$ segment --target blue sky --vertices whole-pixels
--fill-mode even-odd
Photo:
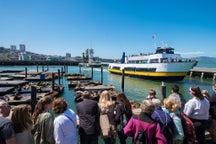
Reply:
[[[176,53],[180,53],[183,57],[206,56],[216,57],[216,0],[0,0],[0,46],[9,48],[12,45],[26,44],[26,50],[42,54],[59,55],[63,56],[67,53],[71,53],[72,56],[81,56],[84,51],[88,48],[94,48],[94,56],[106,58],[120,58],[124,51],[126,55],[133,54],[155,52],[155,48],[152,35],[156,35],[156,42],[157,46],[161,46],[161,41],[167,42],[170,46],[175,48]]]

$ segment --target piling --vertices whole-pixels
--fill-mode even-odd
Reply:
[[[42,65],[42,72],[44,72],[44,65]]]
[[[49,71],[49,65],[47,63],[47,71]]]
[[[161,90],[162,98],[162,100],[166,98],[166,86],[162,80]]]
[[[54,89],[54,85],[55,75],[56,74],[52,73],[52,92]]]
[[[63,77],[63,73],[65,73],[63,71],[63,67],[61,67],[61,73]]]
[[[91,66],[91,77],[93,81],[93,66]]]
[[[81,74],[81,66],[79,64],[79,74]]]
[[[36,99],[37,92],[37,88],[35,86],[31,86],[31,112],[33,113],[36,105],[37,103],[37,97]]]
[[[27,67],[25,67],[25,78],[27,78]]]
[[[60,69],[58,69],[58,83],[60,86],[60,76],[61,78],[60,73]]]
[[[103,66],[101,66],[101,84],[103,84]]]
[[[38,64],[36,65],[37,69],[37,73],[38,71]]]
[[[124,91],[124,80],[125,70],[123,68],[122,72],[122,76],[121,87],[123,93]]]

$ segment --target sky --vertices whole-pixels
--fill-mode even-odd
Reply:
[[[18,50],[19,44],[25,44],[27,51],[43,54],[65,56],[66,53],[71,53],[71,57],[80,56],[89,48],[94,49],[94,55],[102,58],[119,59],[124,51],[127,55],[143,53],[155,52],[157,46],[161,46],[165,43],[174,48],[176,53],[180,53],[184,57],[208,56],[212,57],[216,57],[216,0],[0,0],[0,46],[8,48],[12,45],[16,45]]]

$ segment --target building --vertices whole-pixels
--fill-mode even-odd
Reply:
[[[20,52],[25,52],[26,50],[25,49],[25,45],[24,44],[20,44],[19,47]]]

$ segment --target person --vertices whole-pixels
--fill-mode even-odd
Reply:
[[[155,107],[152,101],[144,99],[141,104],[141,113],[138,115],[133,115],[126,126],[125,125],[124,131],[125,135],[132,137],[133,137],[133,143],[136,138],[140,129],[140,126],[143,127],[146,132],[149,142],[149,144],[156,144],[154,143],[161,144],[166,144],[167,142],[167,141],[164,135],[161,130],[160,124],[155,122],[154,121],[151,117],[151,116],[154,111]]]
[[[11,120],[5,117],[8,117],[10,113],[10,105],[6,102],[4,100],[0,100],[0,144],[16,144],[16,137],[14,128],[13,124]]]
[[[64,98],[58,98],[54,100],[52,104],[52,110],[55,114],[59,115],[55,118],[54,123],[54,135],[55,143],[58,144],[78,144],[77,124],[76,115],[74,111],[70,109],[68,109],[68,105]]]
[[[209,109],[211,119],[212,119],[210,127],[208,130],[209,131],[213,142],[216,143],[216,84],[213,84],[212,88],[213,92],[211,96],[208,98],[210,105],[210,111]]]
[[[167,140],[167,144],[173,144],[173,135],[175,128],[175,126],[171,116],[170,116],[168,112],[163,110],[161,106],[162,104],[161,105],[161,100],[156,98],[151,100],[153,103],[155,107],[153,114],[151,115],[152,119],[153,119],[160,124],[162,130],[165,130],[163,131],[162,131]],[[162,128],[165,126],[169,127],[167,128],[168,130]]]
[[[202,95],[207,99],[209,99],[210,96],[208,91],[206,90],[202,90]]]
[[[175,94],[174,95],[170,95],[170,97],[174,96],[174,99],[176,99],[180,100],[180,104],[179,102],[177,102],[181,105],[180,110],[183,111],[185,103],[186,103],[186,101],[183,96],[179,91],[179,86],[177,85],[173,85],[171,89],[171,94]]]
[[[85,91],[82,93],[83,101],[77,103],[77,114],[79,118],[79,130],[80,140],[80,144],[96,144],[98,143],[99,127],[99,110],[98,106],[97,101],[93,100],[90,99],[90,95],[88,91]]]
[[[105,144],[115,144],[116,138],[116,132],[115,125],[116,127],[114,111],[115,111],[115,106],[110,95],[109,95],[108,91],[105,90],[101,93],[98,104],[100,112],[100,115],[107,114],[109,123],[110,125],[110,129],[109,136],[105,137],[103,137]]]
[[[31,118],[30,109],[28,105],[22,104],[23,105],[18,105],[13,108],[13,112],[11,118],[12,121],[14,125],[15,133],[16,131],[16,136],[17,144],[32,144],[32,140],[33,140],[32,136],[31,131],[33,127],[33,123]]]
[[[166,100],[165,98],[163,102],[164,104],[164,111],[168,112],[173,121],[175,125],[174,133],[173,142],[175,144],[183,144],[184,136],[184,132],[181,119],[180,117],[180,113],[178,105],[176,104],[174,100],[170,98],[166,98]]]
[[[145,98],[151,100],[155,98],[156,98],[156,91],[154,89],[150,88],[148,92],[148,96]]]
[[[117,96],[117,103],[115,108],[116,112],[115,118],[116,124],[116,125],[120,125],[121,121],[123,118],[123,114],[125,114],[128,121],[131,118],[132,114],[132,109],[131,105],[129,101],[124,93],[119,93]],[[117,132],[120,142],[120,144],[126,144],[126,142],[127,136],[124,134],[123,127],[122,128],[119,132],[118,130]]]
[[[192,99],[191,99],[186,103],[183,111],[185,115],[186,115],[190,118],[193,123],[195,128],[196,138],[199,144],[204,144],[205,142],[205,132],[207,124],[209,117],[209,109],[210,105],[208,100],[203,96],[199,87],[198,86],[194,86],[189,89],[190,94],[192,97]]]
[[[36,105],[33,113],[32,118],[34,125],[34,131],[33,129],[34,136],[33,134],[34,139],[34,143],[37,144],[45,144],[43,143],[49,144],[53,144],[55,141],[54,142],[53,131],[54,130],[53,125],[54,118],[52,115],[49,111],[52,105],[52,98],[48,96],[44,96],[46,97],[43,97],[38,101]]]
[[[212,97],[216,96],[216,84],[213,84],[212,87],[213,92],[211,96]]]

